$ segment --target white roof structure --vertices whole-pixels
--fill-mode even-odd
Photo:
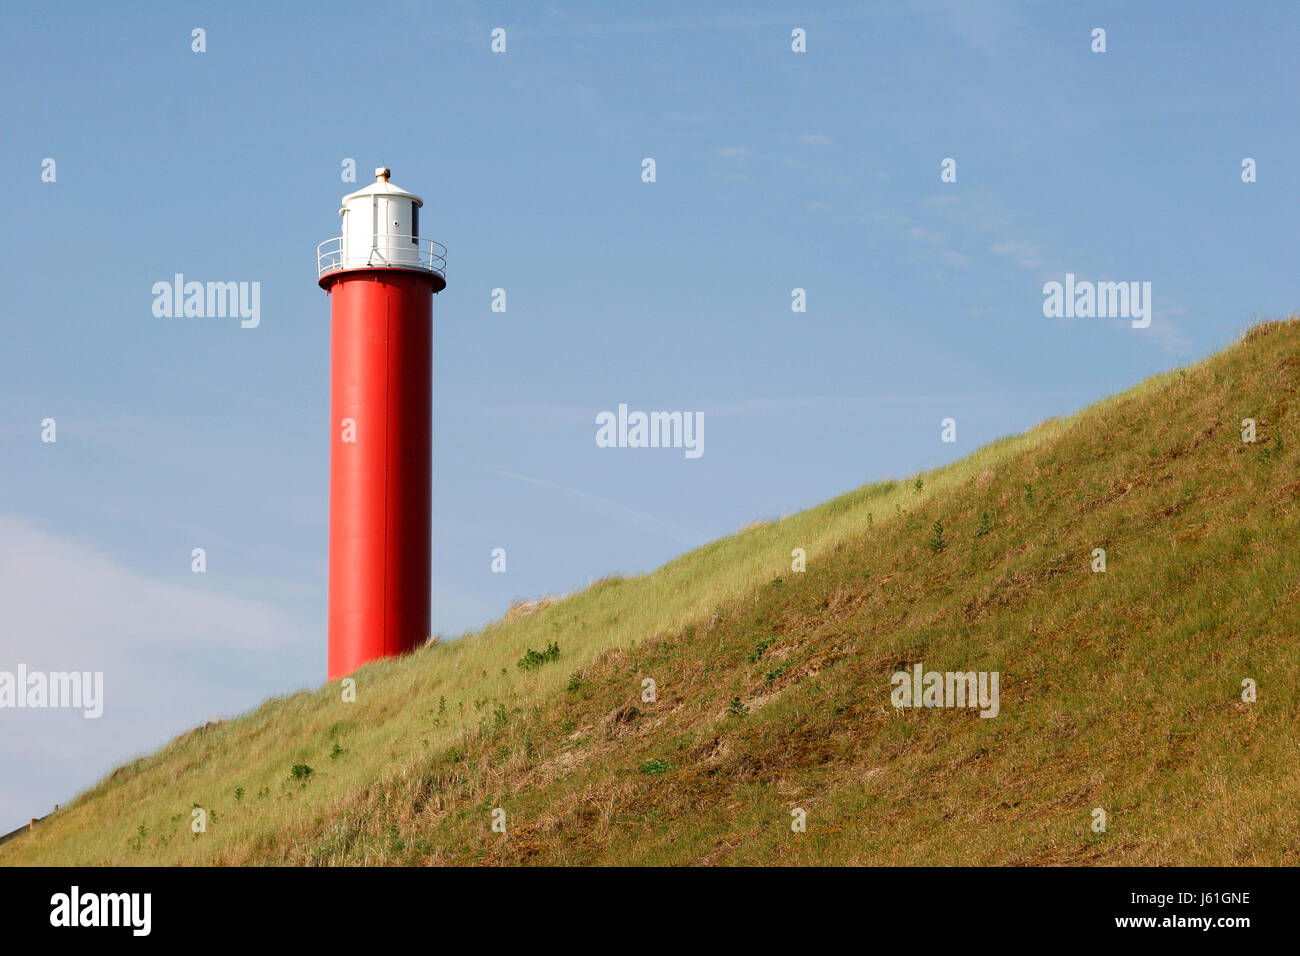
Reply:
[[[390,182],[391,170],[385,167],[380,167],[375,169],[376,182],[343,197],[342,202],[344,207],[339,210],[341,216],[351,200],[366,196],[379,195],[394,198],[403,198],[413,201],[420,206],[424,206],[421,198],[398,187]]]

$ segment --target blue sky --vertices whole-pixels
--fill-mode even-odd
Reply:
[[[0,235],[5,345],[0,351],[0,669],[104,670],[105,716],[93,722],[67,712],[0,710],[0,833],[65,800],[116,764],[197,723],[324,680],[328,469],[328,297],[315,285],[315,244],[338,233],[337,202],[387,163],[397,184],[424,197],[421,231],[448,246],[448,289],[435,299],[434,630],[453,636],[501,615],[512,599],[570,592],[605,574],[645,572],[693,546],[872,481],[936,465],[1225,346],[1253,320],[1300,308],[1296,234],[1300,17],[1294,4],[951,3],[699,4],[313,4],[7,5],[0,17],[0,171],[9,226]],[[1153,322],[1044,318],[1042,284],[1069,272],[1086,279],[1152,282]],[[237,319],[155,318],[151,286],[180,272],[189,280],[260,282],[261,325],[244,330]],[[597,448],[594,416],[617,407],[703,412],[706,451]],[[190,573],[191,548],[206,548],[207,574]],[[941,443],[939,422],[956,418],[958,442]],[[507,573],[490,572],[494,547],[507,549]],[[957,160],[957,182],[939,181],[944,157]],[[792,29],[807,30],[807,53],[791,52]],[[506,289],[507,312],[490,311],[492,289]],[[57,443],[39,440],[45,417],[57,421]],[[506,53],[489,50],[494,27],[506,29]],[[1243,158],[1256,160],[1258,182],[1241,182]],[[793,288],[806,289],[807,312],[791,312]],[[358,183],[340,181],[344,159],[356,160]],[[206,30],[206,53],[191,52],[192,29]],[[1095,27],[1106,29],[1107,52],[1090,51]],[[657,181],[641,182],[643,158],[655,158]],[[56,181],[42,182],[43,159],[55,159]]]

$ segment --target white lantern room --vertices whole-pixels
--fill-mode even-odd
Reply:
[[[321,244],[318,250],[318,271],[323,277],[327,272],[372,268],[394,268],[420,270],[443,275],[445,251],[439,244],[420,237],[419,213],[423,203],[421,198],[389,182],[391,171],[385,167],[375,169],[376,182],[344,197],[339,212],[342,219],[341,237]]]

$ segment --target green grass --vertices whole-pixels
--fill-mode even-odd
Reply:
[[[1198,365],[1157,377],[1068,419],[1053,420],[932,473],[865,486],[810,510],[710,544],[640,578],[612,579],[469,636],[359,670],[356,703],[343,703],[338,683],[267,703],[249,715],[189,732],[155,754],[124,766],[23,837],[0,847],[0,864],[1006,863],[1229,864],[1300,862],[1300,602],[1300,483],[1291,403],[1300,384],[1300,322],[1260,325],[1234,347]],[[964,710],[894,710],[889,675],[920,661],[927,670],[999,671],[1002,713],[992,720]],[[208,831],[195,837],[188,828],[193,805],[208,810]],[[1241,442],[1240,419],[1258,421],[1258,443]],[[1258,702],[1241,701],[1242,679],[1258,682]],[[1105,834],[1088,828],[1097,806],[1109,815]],[[807,811],[807,832],[791,832],[793,809]],[[807,571],[791,571],[792,549],[807,551]],[[1090,570],[1094,548],[1106,549],[1106,573]],[[494,809],[505,809],[507,834],[492,832]],[[655,680],[655,700],[643,698],[643,679]]]

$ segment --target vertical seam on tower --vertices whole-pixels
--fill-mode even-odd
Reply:
[[[384,405],[384,473],[383,524],[384,529],[383,544],[383,565],[381,617],[383,632],[382,638],[385,656],[391,653],[387,635],[388,614],[387,595],[388,581],[387,568],[388,546],[388,507],[390,498],[389,473],[390,440],[389,429],[389,409],[391,402],[391,372],[390,368],[391,348],[391,293],[386,281],[382,283],[385,288],[385,371],[384,382],[385,386]]]

